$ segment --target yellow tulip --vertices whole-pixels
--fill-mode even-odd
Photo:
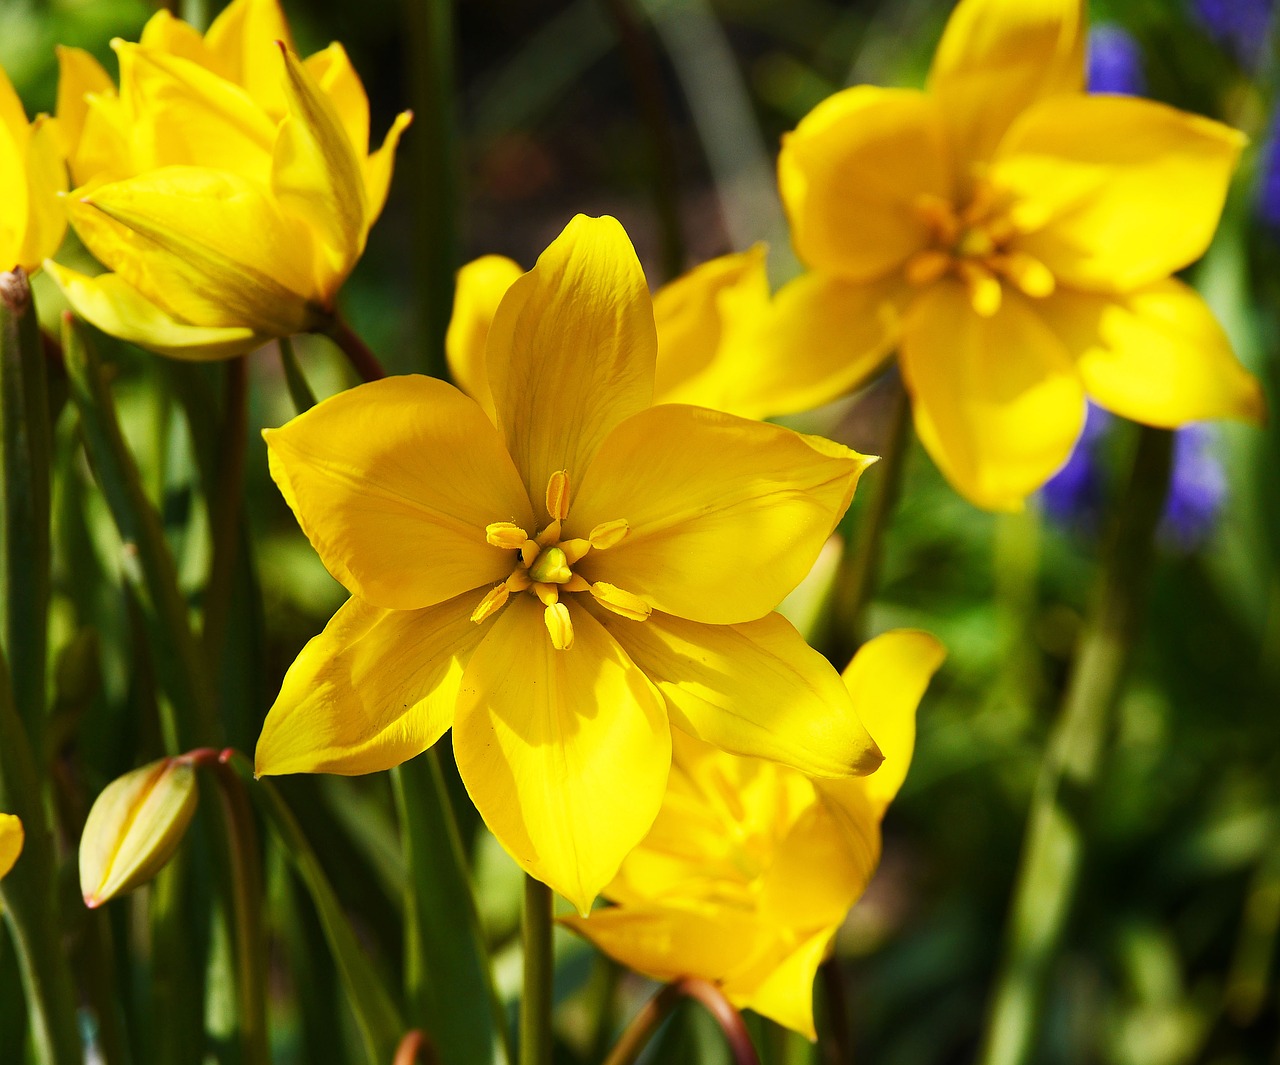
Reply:
[[[66,169],[60,143],[51,122],[42,115],[28,124],[24,109],[4,71],[0,67],[0,274],[20,267],[30,274],[39,268],[43,260],[55,252],[66,230],[66,215],[58,195],[67,189]]]
[[[11,870],[21,854],[25,839],[23,825],[19,818],[10,814],[0,813],[0,878],[4,877]]]
[[[191,359],[225,358],[251,350],[270,338],[325,329],[333,317],[336,294],[363,251],[368,231],[384,206],[396,145],[410,115],[399,115],[380,149],[369,155],[369,107],[360,81],[339,43],[301,62],[288,46],[289,31],[276,0],[233,0],[204,36],[162,10],[151,18],[138,43],[113,41],[120,63],[120,92],[90,56],[62,48],[57,127],[79,187],[69,196],[70,218],[85,245],[111,272],[92,278],[52,263],[48,267],[77,312],[107,332],[165,355]]]
[[[773,608],[807,571],[850,500],[868,459],[840,446],[775,426],[683,405],[652,406],[656,342],[650,296],[632,246],[616,220],[577,217],[503,296],[486,336],[489,410],[446,383],[423,377],[392,377],[335,396],[266,436],[272,474],[320,557],[353,597],[297,658],[265,723],[256,754],[257,773],[376,772],[418,755],[450,728],[462,780],[490,828],[522,867],[585,910],[656,816],[671,763],[671,725],[718,746],[832,777],[870,771],[881,759],[834,671]]]
[[[789,367],[790,386],[769,384],[771,413],[800,410],[845,392],[879,367],[896,345],[921,442],[956,488],[979,506],[1014,510],[1065,461],[1082,427],[1086,394],[1114,413],[1163,428],[1217,416],[1260,421],[1265,409],[1257,381],[1239,365],[1220,326],[1196,292],[1169,276],[1201,256],[1213,234],[1244,137],[1227,126],[1144,99],[1084,94],[1082,0],[961,0],[934,57],[926,92],[857,86],[828,97],[783,140],[778,175],[796,252],[809,271],[779,290],[771,323],[755,339]]]
[[[565,922],[620,962],[662,981],[690,975],[717,983],[735,1006],[752,1009],[813,1039],[812,990],[815,974],[848,910],[863,892],[880,859],[880,820],[906,776],[914,744],[916,706],[945,654],[940,644],[927,633],[900,629],[864,644],[843,678],[857,711],[884,753],[884,764],[871,776],[819,781],[774,763],[730,755],[676,733],[673,768],[662,808],[649,835],[626,859],[604,894],[617,905]]]

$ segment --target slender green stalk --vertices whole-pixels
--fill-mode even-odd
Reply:
[[[212,554],[208,579],[204,593],[203,640],[205,656],[211,674],[216,674],[218,661],[223,651],[232,595],[236,586],[233,578],[241,536],[241,519],[247,445],[248,357],[242,356],[226,363],[226,388],[223,423],[221,427],[217,479],[213,496],[209,501],[209,516],[212,529]]]
[[[739,1012],[728,1001],[718,987],[702,979],[682,978],[663,987],[636,1015],[605,1061],[603,1065],[634,1065],[649,1042],[682,999],[688,998],[700,1002],[722,1028],[735,1065],[759,1065],[759,1059],[746,1026]]]
[[[815,644],[835,663],[841,666],[848,661],[863,641],[866,608],[874,596],[883,539],[898,499],[909,437],[910,403],[900,378],[887,384],[894,389],[888,429],[880,461],[865,475],[873,479],[870,498],[860,522],[855,545],[843,553],[825,612],[825,623]]]
[[[406,144],[413,178],[415,280],[423,321],[425,355],[423,369],[434,377],[447,378],[444,340],[452,310],[455,276],[459,261],[459,213],[453,13],[453,0],[405,0],[405,15],[410,56],[411,97],[416,127]]]
[[[594,963],[586,994],[588,1005],[588,1015],[591,1019],[592,1033],[588,1043],[587,1061],[603,1061],[613,1041],[617,1020],[617,993],[623,968],[607,954],[599,953]]]
[[[386,376],[386,372],[376,356],[344,319],[335,316],[324,333],[337,345],[347,358],[353,368],[364,382],[379,380]]]
[[[656,49],[634,8],[633,0],[604,0],[616,28],[623,55],[651,148],[653,193],[662,241],[662,262],[667,279],[676,277],[683,269],[685,253],[679,210],[679,175],[678,156],[669,109],[664,92],[661,70]]]
[[[820,998],[824,1011],[819,1032],[823,1065],[849,1065],[853,1060],[853,1040],[847,1002],[845,975],[838,958],[834,954],[822,963],[819,969]]]
[[[39,327],[26,274],[19,268],[0,277],[0,452],[4,486],[3,513],[0,535],[3,541],[3,613],[0,639],[11,664],[14,702],[35,749],[41,750],[46,704],[47,619],[50,582],[50,459],[51,447],[45,362]]]
[[[980,1059],[981,1065],[1021,1065],[1031,1059],[1049,970],[1061,943],[1085,851],[1087,802],[1095,781],[1140,620],[1145,587],[1152,560],[1152,544],[1167,487],[1171,458],[1171,433],[1144,427],[1140,432],[1129,482],[1120,497],[1103,559],[1095,599],[1075,657],[1059,717],[1048,744],[1033,799],[1006,932],[1005,953],[997,978]]]
[[[278,347],[288,390],[297,414],[303,413],[316,405],[317,399],[307,381],[296,356],[291,338],[281,337],[278,341]]]
[[[392,771],[405,863],[405,930],[406,988],[411,1023],[424,1025],[441,1060],[446,1065],[501,1063],[511,1061],[504,1014],[494,986],[462,845],[437,753],[434,748]]]
[[[553,955],[553,894],[550,888],[531,876],[526,875],[524,889],[524,905],[522,918],[523,960],[523,989],[520,1003],[519,1032],[519,1065],[551,1065],[552,1057]]]

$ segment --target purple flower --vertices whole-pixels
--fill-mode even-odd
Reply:
[[[1260,168],[1261,174],[1257,191],[1257,211],[1260,218],[1271,227],[1280,230],[1280,109],[1273,118],[1267,145],[1264,150]]]
[[[1087,407],[1086,418],[1082,433],[1065,465],[1041,488],[1041,499],[1046,515],[1062,524],[1090,528],[1095,527],[1102,506],[1103,478],[1100,466],[1100,446],[1113,417],[1101,408],[1090,402]]]
[[[1226,499],[1227,487],[1224,470],[1214,452],[1218,434],[1209,424],[1200,423],[1186,426],[1175,432],[1173,462],[1170,483],[1160,530],[1162,537],[1175,546],[1185,551],[1192,550],[1205,540],[1213,530]]]
[[[1274,0],[1192,0],[1192,8],[1197,18],[1217,41],[1229,49],[1243,66],[1252,70],[1258,65],[1269,40]]]
[[[1137,42],[1127,31],[1113,24],[1099,24],[1091,29],[1088,39],[1087,58],[1087,87],[1089,92],[1132,95],[1143,95],[1146,89],[1142,50]]]

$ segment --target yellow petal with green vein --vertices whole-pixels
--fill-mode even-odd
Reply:
[[[529,595],[516,595],[496,619],[466,668],[454,728],[454,749],[463,782],[489,828],[522,868],[563,895],[584,915],[617,870],[624,857],[646,835],[659,809],[671,762],[671,740],[663,698],[601,625],[570,601],[575,637],[571,650],[555,650],[548,635],[541,605]]]
[[[369,151],[370,124],[368,99],[361,81],[350,60],[345,48],[338,42],[333,42],[326,48],[306,58],[302,65],[333,106],[357,156],[363,158]]]
[[[321,634],[310,640],[288,671],[279,694],[264,723],[255,754],[255,771],[258,776],[303,772],[321,772],[351,775],[385,770],[419,755],[451,727],[463,669],[485,631],[469,619],[477,597],[466,594],[444,603],[416,611],[385,611],[352,597],[335,615]]]

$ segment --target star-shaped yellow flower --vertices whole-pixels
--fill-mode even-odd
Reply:
[[[120,93],[88,53],[62,48],[58,126],[78,187],[69,197],[70,218],[84,244],[112,272],[91,278],[53,263],[48,267],[78,313],[107,332],[176,358],[209,359],[239,355],[274,337],[323,328],[332,316],[336,294],[363,251],[367,235],[385,203],[396,145],[410,115],[399,115],[381,148],[369,154],[369,109],[363,86],[339,43],[301,61],[291,52],[289,31],[276,0],[233,0],[204,35],[161,10],[147,23],[139,43],[112,41],[120,62]]]
[[[0,274],[20,267],[30,274],[38,269],[45,258],[55,252],[66,230],[66,218],[58,194],[67,188],[67,175],[60,144],[51,123],[42,116],[29,124],[24,109],[4,70],[0,67]]]
[[[486,367],[492,414],[449,384],[423,377],[390,378],[338,395],[266,435],[272,473],[324,563],[353,597],[297,658],[265,723],[256,756],[259,774],[316,771],[360,773],[384,769],[417,755],[450,728],[462,778],[487,824],[520,865],[585,910],[657,815],[671,760],[671,725],[725,749],[783,762],[820,777],[868,772],[881,760],[835,671],[773,609],[806,572],[847,505],[868,459],[837,445],[777,427],[685,405],[653,406],[656,336],[650,297],[632,246],[616,220],[577,217],[504,296],[488,331]]]
[[[1165,428],[1215,416],[1261,420],[1264,406],[1257,383],[1236,361],[1225,335],[1197,293],[1169,276],[1202,255],[1214,231],[1244,137],[1226,126],[1144,99],[1083,93],[1084,22],[1080,0],[961,0],[937,49],[926,92],[857,86],[821,102],[783,142],[778,175],[797,253],[809,271],[778,292],[775,319],[762,339],[791,370],[792,387],[773,390],[773,414],[838,396],[869,375],[896,345],[919,436],[943,472],[970,500],[989,508],[1016,508],[1063,463],[1081,429],[1087,395],[1116,414]]]
[[[17,816],[0,812],[0,878],[4,877],[13,867],[22,852],[25,837],[22,822]]]
[[[843,678],[858,710],[884,754],[884,764],[871,776],[840,780],[813,780],[777,764],[730,755],[676,733],[673,769],[661,811],[649,835],[627,858],[604,894],[618,905],[564,921],[619,961],[662,981],[690,975],[717,983],[731,1001],[814,1038],[812,991],[815,974],[848,910],[862,894],[880,859],[882,816],[906,776],[914,744],[916,707],[945,652],[926,632],[898,631],[879,636],[861,648]]]

